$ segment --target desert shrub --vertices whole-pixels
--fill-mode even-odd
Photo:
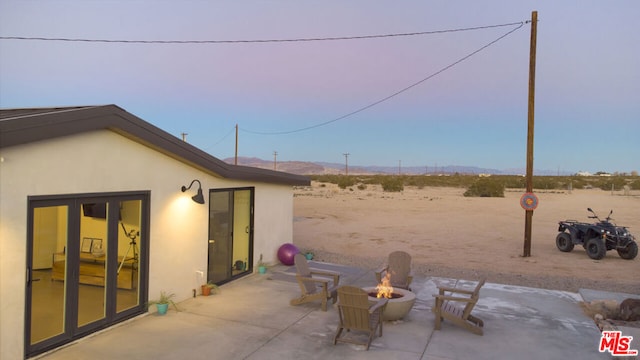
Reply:
[[[470,188],[478,179],[478,175],[462,175],[458,174],[438,176],[428,175],[396,175],[382,174],[360,175],[348,175],[328,174],[324,175],[311,175],[310,179],[323,183],[319,186],[325,186],[324,183],[330,183],[337,184],[342,189],[359,184],[363,186],[381,184],[387,184],[399,181],[402,185],[398,191],[402,191],[405,186],[414,186],[418,188],[431,187],[447,187]],[[634,190],[640,189],[640,180],[636,177],[619,175],[610,177],[596,176],[533,176],[533,188],[541,190],[567,190],[570,183],[573,189],[581,189],[587,187],[600,188],[609,192],[613,184],[614,190],[621,190],[626,183]],[[487,179],[499,182],[505,188],[517,188],[521,189],[526,187],[526,177],[515,175],[493,175]]]
[[[341,189],[345,189],[348,187],[355,185],[355,179],[349,176],[339,176],[337,180],[337,184]]]
[[[573,189],[583,189],[588,184],[586,180],[583,178],[576,176],[570,178],[570,183]]]
[[[518,189],[525,188],[526,186],[526,178],[522,176],[504,176],[502,177],[501,178],[502,182],[505,188]]]
[[[480,178],[470,186],[464,194],[465,197],[504,197],[504,185],[499,181],[495,179],[487,178]]]
[[[537,177],[533,177],[533,187],[536,189],[545,189],[549,190],[554,189],[561,189],[562,187],[561,183],[559,182],[557,177],[547,176],[535,176]]]
[[[475,180],[475,176],[468,176],[457,174],[453,175],[439,176],[424,175],[404,176],[404,184],[407,186],[414,186],[419,188],[423,188],[427,186],[438,187],[467,187]]]
[[[595,182],[594,186],[599,188],[603,190],[617,190],[622,190],[627,181],[622,177],[601,177]]]
[[[358,189],[359,190],[366,190],[367,186],[366,184],[360,183],[360,185],[359,183],[357,187]]]
[[[382,181],[381,185],[383,189],[383,191],[388,192],[400,192],[404,190],[404,183],[402,178],[401,177],[391,176],[386,176]]]

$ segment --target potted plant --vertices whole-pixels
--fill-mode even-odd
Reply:
[[[313,260],[314,256],[314,255],[313,251],[309,250],[305,250],[307,251],[303,252],[304,255],[307,260]]]
[[[147,304],[152,305],[152,304],[156,305],[158,314],[162,315],[166,314],[169,305],[173,305],[176,311],[180,311],[177,306],[172,299],[175,297],[175,293],[168,293],[164,291],[161,291],[160,296],[157,300],[152,300]]]
[[[263,261],[263,256],[264,255],[260,254],[259,260],[257,264],[259,273],[262,274],[266,273],[267,266],[266,265]]]
[[[201,286],[202,294],[204,296],[208,296],[213,293],[214,294],[218,292],[219,290],[218,286],[211,281],[210,281]]]

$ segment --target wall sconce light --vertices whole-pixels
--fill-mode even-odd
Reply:
[[[194,202],[201,204],[205,203],[202,191],[200,180],[194,179],[188,187],[182,186],[180,191],[184,192],[192,187],[195,182],[198,182],[199,186],[197,192],[198,193],[191,198]]]

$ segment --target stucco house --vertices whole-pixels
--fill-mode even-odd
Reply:
[[[200,285],[209,281],[221,284],[253,273],[260,254],[268,264],[276,262],[277,247],[292,240],[293,186],[311,184],[307,177],[268,170],[230,165],[187,143],[114,105],[0,110],[0,319],[0,359],[19,359],[33,356],[146,312],[146,303],[164,290],[175,294],[177,302],[200,292]]]

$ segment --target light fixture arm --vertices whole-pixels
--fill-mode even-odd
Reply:
[[[182,186],[181,190],[184,192],[187,190],[191,189],[191,188],[195,182],[198,182],[199,186],[200,189],[201,187],[201,183],[198,179],[194,179],[190,184],[188,187]]]

